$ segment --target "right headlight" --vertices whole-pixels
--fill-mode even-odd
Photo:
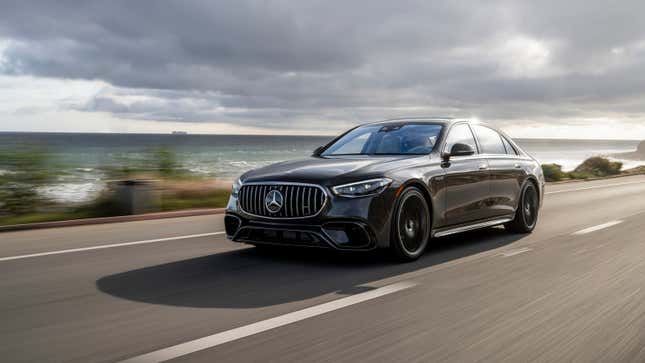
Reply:
[[[392,180],[388,178],[381,178],[377,179],[373,179],[352,183],[332,187],[333,193],[339,196],[348,197],[359,197],[372,195],[381,193],[384,190],[392,183]]]
[[[231,196],[237,198],[238,196],[239,191],[242,185],[241,181],[239,178],[233,183],[232,187]]]

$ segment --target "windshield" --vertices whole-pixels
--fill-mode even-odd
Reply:
[[[344,135],[325,150],[321,155],[323,156],[346,155],[418,155],[429,154],[434,149],[442,129],[442,125],[436,124],[391,124],[387,125],[370,125],[357,128]]]

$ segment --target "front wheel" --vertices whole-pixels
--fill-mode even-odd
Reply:
[[[531,233],[534,229],[537,223],[539,207],[539,200],[537,188],[531,181],[525,184],[522,190],[519,203],[514,220],[506,224],[505,223],[505,228],[510,231],[516,233]]]
[[[422,193],[417,188],[412,187],[405,189],[397,201],[393,221],[393,228],[391,248],[396,258],[403,261],[412,261],[418,259],[423,253],[428,243],[431,228],[430,213],[428,205]]]

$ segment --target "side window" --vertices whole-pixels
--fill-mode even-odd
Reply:
[[[470,145],[473,149],[473,150],[477,151],[477,146],[474,137],[470,128],[467,124],[460,124],[453,126],[450,130],[446,140],[446,146],[444,151],[449,152],[454,144],[459,143]]]
[[[495,131],[487,127],[482,126],[478,125],[474,125],[473,128],[482,149],[482,153],[487,154],[506,154],[506,150],[504,145],[502,141],[502,137]]]
[[[517,151],[510,143],[506,138],[502,136],[502,140],[506,149],[506,153],[510,155],[518,155]]]

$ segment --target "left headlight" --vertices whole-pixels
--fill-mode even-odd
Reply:
[[[332,187],[334,194],[345,197],[359,197],[377,194],[381,193],[384,190],[392,183],[392,180],[388,178],[381,178],[375,179],[368,180],[347,184]]]
[[[239,178],[233,183],[232,187],[231,196],[237,198],[238,196],[239,191],[242,185],[241,181]]]

